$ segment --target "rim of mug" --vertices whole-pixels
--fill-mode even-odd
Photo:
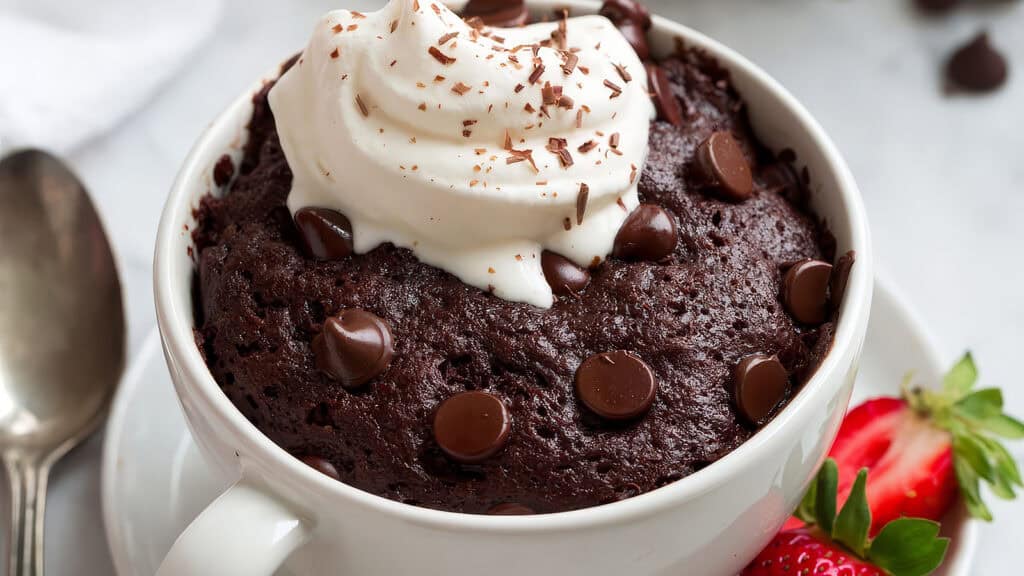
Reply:
[[[811,377],[772,421],[727,455],[696,472],[651,491],[616,502],[562,512],[520,516],[483,515],[432,509],[395,501],[329,478],[299,461],[264,435],[233,405],[215,381],[197,347],[193,335],[194,320],[192,308],[184,305],[174,274],[175,252],[189,249],[191,234],[181,234],[183,223],[191,221],[193,191],[198,173],[206,168],[205,160],[218,157],[224,150],[210,150],[218,130],[225,129],[231,119],[244,112],[253,95],[265,82],[262,78],[222,111],[199,137],[183,163],[166,202],[158,229],[154,266],[154,286],[158,323],[167,354],[176,358],[203,403],[207,404],[263,457],[276,460],[282,474],[310,486],[402,520],[443,529],[471,529],[489,532],[530,532],[582,528],[631,521],[701,495],[743,469],[743,460],[757,457],[804,410],[818,403],[818,397],[827,392],[823,383],[839,370],[844,351],[860,345],[857,336],[868,317],[873,276],[870,240],[866,214],[856,182],[840,153],[824,130],[799,101],[768,74],[739,53],[700,32],[663,17],[653,15],[652,33],[682,38],[688,46],[700,47],[730,71],[741,71],[790,110],[824,159],[839,186],[827,193],[836,196],[849,226],[850,247],[857,252],[857,264],[851,272],[831,348]],[[598,4],[586,0],[527,0],[532,9],[564,7],[594,13]]]

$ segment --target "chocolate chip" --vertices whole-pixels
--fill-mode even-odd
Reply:
[[[517,503],[503,503],[494,506],[487,511],[487,514],[492,515],[531,515],[536,513],[531,508]]]
[[[925,11],[932,12],[944,12],[949,10],[956,6],[959,2],[959,0],[916,0],[916,3],[919,8]]]
[[[947,74],[950,80],[963,89],[976,92],[985,92],[993,90],[1001,86],[1006,80],[1008,74],[1006,61],[1003,55],[992,47],[987,33],[981,32],[973,40],[957,49],[950,58],[947,67]]]
[[[328,461],[322,458],[314,456],[304,456],[300,458],[301,462],[323,474],[335,480],[340,480],[340,476],[335,466]]]
[[[833,267],[827,262],[810,259],[804,259],[791,266],[783,278],[782,299],[787,310],[797,321],[807,324],[819,324],[827,318],[827,302],[829,285]]]
[[[647,411],[651,406],[655,397],[657,385],[653,372],[641,359],[626,351],[619,350],[592,355],[580,365],[575,374],[575,389],[580,400],[589,410],[606,419],[617,421],[633,419]]]
[[[854,264],[856,255],[854,251],[851,250],[838,258],[833,269],[830,281],[830,297],[832,310],[835,310],[839,308],[844,297],[850,273]]]
[[[785,398],[789,385],[788,374],[777,357],[760,354],[744,357],[734,369],[734,391],[736,407],[742,416],[755,425],[760,425]]]
[[[213,176],[214,182],[217,187],[222,187],[229,183],[234,174],[234,164],[232,158],[227,154],[223,154],[218,160],[213,169]]]
[[[299,230],[303,245],[307,254],[314,259],[323,261],[340,259],[350,256],[353,251],[352,227],[348,218],[339,212],[323,208],[300,208],[294,215],[295,223]]]
[[[494,455],[502,449],[510,437],[512,425],[511,416],[501,398],[488,392],[480,391],[466,391],[451,396],[438,407],[433,420],[433,434],[438,445],[447,456],[460,463],[477,463]]]
[[[774,163],[763,166],[760,171],[759,176],[767,190],[775,192],[788,199],[798,205],[802,205],[806,202],[807,192],[795,167],[792,163],[780,159]]]
[[[312,345],[317,367],[331,378],[338,381],[346,388],[358,388],[386,370],[393,356],[394,350],[392,333],[387,323],[373,313],[360,309],[353,308],[341,311],[337,316],[328,318],[324,323],[322,332],[314,338]]]
[[[463,18],[479,17],[487,26],[504,27],[513,27],[525,25],[529,19],[529,13],[523,0],[469,0],[463,10],[462,14]]]
[[[658,64],[651,62],[646,64],[650,91],[658,113],[658,118],[668,122],[677,127],[681,127],[683,123],[683,116],[682,107],[673,92],[664,71]]]
[[[581,292],[590,283],[590,273],[585,269],[578,266],[568,259],[556,253],[544,250],[541,255],[541,265],[545,278],[550,285],[554,294],[559,295],[569,295]]]
[[[697,160],[708,185],[717,189],[722,196],[733,201],[741,201],[750,197],[753,190],[753,182],[750,168],[742,149],[729,132],[713,132],[697,149]]]
[[[613,248],[613,256],[624,259],[656,261],[672,253],[676,244],[677,230],[675,220],[661,207],[651,204],[642,204],[628,216],[616,236]]]
[[[651,26],[651,19],[649,11],[641,4],[633,0],[605,0],[599,13],[611,20],[631,45],[641,60],[647,60],[650,56],[647,33]]]

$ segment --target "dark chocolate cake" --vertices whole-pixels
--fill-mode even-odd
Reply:
[[[797,261],[834,259],[832,238],[803,204],[805,184],[785,157],[777,159],[760,145],[747,120],[742,99],[716,62],[697,50],[681,48],[678,53],[649,67],[660,118],[650,126],[650,153],[639,183],[641,205],[665,211],[671,231],[666,257],[644,258],[644,248],[617,243],[615,256],[567,281],[550,310],[503,300],[417,260],[410,251],[384,244],[370,252],[327,261],[311,257],[285,203],[292,181],[264,90],[255,95],[248,143],[236,177],[222,196],[205,198],[198,210],[197,340],[216,381],[241,412],[279,446],[350,485],[398,501],[434,508],[474,513],[558,512],[610,502],[655,489],[699,470],[736,448],[777,412],[799,388],[831,345],[833,325],[823,311],[829,271],[815,277],[811,266],[787,275]],[[354,308],[382,320],[394,351],[373,374],[342,384],[313,346],[330,319]],[[492,430],[493,449],[459,456],[459,439],[445,438],[463,410],[496,399],[501,418]],[[609,376],[642,388],[625,413],[587,396],[602,363],[619,371]],[[728,164],[729,142],[716,149],[715,133],[731,135],[753,173],[753,191],[737,195]],[[465,391],[488,392],[438,412],[443,402]],[[765,406],[745,396],[744,386],[778,396]],[[817,294],[818,308],[797,305]]]

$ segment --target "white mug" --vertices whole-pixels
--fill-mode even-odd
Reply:
[[[192,280],[196,270],[191,251],[194,206],[212,189],[212,167],[225,152],[239,160],[258,82],[216,119],[195,144],[172,189],[161,220],[155,255],[155,297],[165,356],[192,435],[209,463],[234,485],[207,508],[178,539],[159,570],[159,576],[214,574],[222,576],[267,576],[281,571],[306,575],[485,575],[489,576],[644,575],[735,575],[770,539],[794,508],[830,446],[849,400],[867,324],[872,290],[872,259],[867,222],[856,184],[835,146],[808,112],[772,78],[734,51],[682,25],[655,16],[651,35],[654,54],[672,51],[676,39],[707,52],[731,72],[733,82],[747,104],[755,132],[772,149],[792,148],[812,177],[811,205],[835,236],[839,253],[854,249],[858,257],[849,280],[832,348],[813,376],[775,419],[733,452],[696,473],[654,491],[614,503],[562,513],[528,516],[485,516],[431,510],[388,500],[333,480],[297,460],[264,436],[227,399],[207,369],[193,338]],[[569,5],[575,14],[595,12],[595,3],[573,0],[534,0],[531,5],[541,11]]]

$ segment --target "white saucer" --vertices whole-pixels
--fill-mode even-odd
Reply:
[[[211,476],[187,430],[161,353],[158,335],[154,332],[147,339],[121,385],[108,424],[104,449],[102,486],[103,510],[108,540],[118,576],[151,576],[177,536],[194,517],[226,487]],[[915,369],[923,381],[932,381],[945,369],[922,324],[892,289],[884,283],[877,283],[860,373],[854,394],[854,401],[877,395],[897,395],[900,379],[907,370]],[[945,532],[954,540],[939,576],[968,576],[976,543],[977,524],[966,520],[962,511],[957,511],[943,523]]]

